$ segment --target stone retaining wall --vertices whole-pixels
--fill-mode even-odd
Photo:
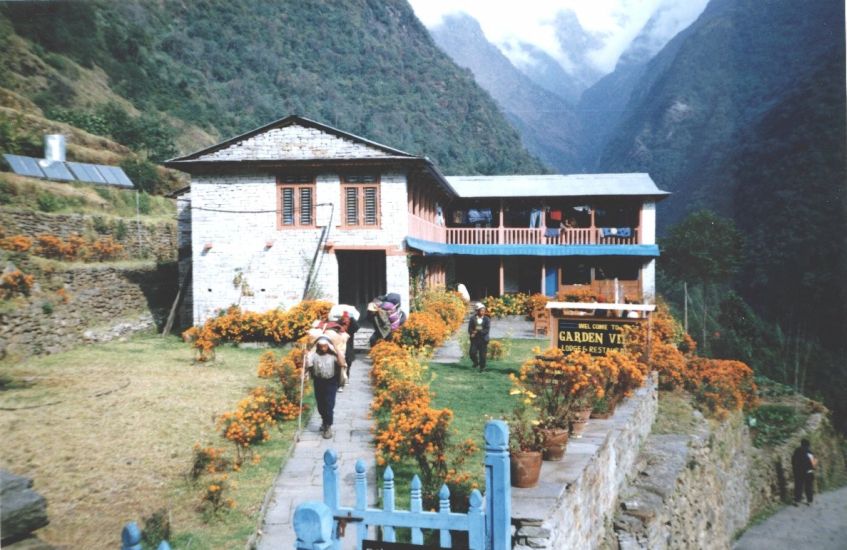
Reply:
[[[605,420],[590,420],[583,438],[569,441],[564,459],[560,462],[543,462],[539,484],[529,489],[512,488],[513,549],[540,548],[596,548],[601,545],[615,511],[618,493],[632,470],[643,442],[649,434],[657,413],[657,382],[654,374],[648,383],[618,407],[613,418]]]
[[[96,223],[95,216],[79,214],[50,214],[34,211],[13,210],[0,208],[0,224],[6,236],[17,235],[24,235],[34,238],[40,234],[50,234],[64,239],[73,234],[100,236],[110,235],[123,246],[128,258],[156,258],[162,260],[175,260],[177,256],[177,229],[176,222],[164,222],[153,224],[143,222],[139,225],[132,219],[122,219],[126,229],[126,233],[121,240],[116,237],[116,225],[119,219],[104,216]]]
[[[52,274],[53,280],[61,277],[68,303],[51,294],[35,292],[28,302],[12,311],[0,314],[0,356],[24,357],[35,354],[54,353],[69,349],[85,341],[86,332],[94,328],[101,329],[88,335],[89,340],[104,339],[103,333],[118,325],[124,325],[129,319],[135,329],[152,326],[154,320],[166,316],[176,293],[177,276],[175,264],[156,265],[152,263],[144,266],[129,268],[105,266],[74,268]],[[146,313],[148,320],[138,317]]]
[[[620,510],[613,523],[613,533],[606,542],[607,547],[627,550],[680,548],[729,549],[738,532],[745,528],[752,517],[789,498],[792,487],[790,457],[802,437],[811,438],[815,452],[821,461],[818,490],[840,483],[846,466],[834,431],[822,413],[812,414],[804,427],[782,444],[774,448],[760,449],[753,447],[743,415],[737,413],[721,423],[711,423],[695,410],[697,427],[692,434],[651,435],[646,442],[629,486],[621,492]]]

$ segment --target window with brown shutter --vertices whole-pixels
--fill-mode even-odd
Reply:
[[[344,176],[342,180],[342,197],[344,203],[342,207],[344,226],[350,228],[378,228],[380,224],[379,199],[379,181],[377,176],[365,175],[357,175],[353,176]]]
[[[278,181],[278,209],[279,213],[278,228],[315,227],[315,189],[314,178],[310,176],[279,176]]]

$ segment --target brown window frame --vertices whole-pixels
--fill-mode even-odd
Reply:
[[[311,176],[301,178],[297,177],[289,178],[295,180],[302,180],[285,182],[286,177],[280,176],[277,179],[277,195],[276,202],[278,210],[278,214],[276,217],[278,229],[293,229],[316,228],[316,185],[315,178]],[[310,223],[302,223],[301,199],[303,190],[309,190],[311,196]],[[284,192],[289,189],[292,190],[293,208],[293,223],[287,225],[284,220],[285,214],[285,210],[283,200]]]
[[[381,228],[381,211],[380,202],[381,198],[380,185],[380,176],[343,176],[341,180],[341,227],[345,229],[377,229]],[[365,200],[365,189],[373,188],[375,191],[374,197],[375,207],[374,223],[366,223],[366,214],[364,206]],[[356,208],[356,215],[357,223],[353,224],[349,224],[348,213],[348,190],[355,190],[357,203]],[[360,182],[354,181],[362,177],[374,177],[374,182]]]

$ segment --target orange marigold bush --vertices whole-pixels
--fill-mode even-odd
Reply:
[[[757,389],[752,369],[744,363],[736,360],[725,360],[697,357],[689,361],[686,387],[709,411],[719,418],[723,418],[730,412],[742,410],[748,410],[758,405]]]
[[[490,296],[483,299],[482,302],[485,306],[488,314],[493,317],[501,317],[511,315],[525,315],[529,313],[528,309],[529,295],[522,293],[516,293],[512,294],[505,294],[502,296]]]
[[[415,351],[422,352],[440,345],[449,337],[452,331],[439,314],[428,311],[412,312],[405,323],[392,333],[392,339],[404,346]]]
[[[41,234],[36,236],[36,243],[35,253],[46,258],[61,259],[71,259],[72,248],[59,237],[48,234]]]
[[[202,447],[199,442],[194,444],[192,456],[192,466],[189,472],[189,477],[195,481],[202,475],[206,473],[219,473],[228,470],[231,466],[231,461],[226,457],[223,449],[210,446]]]
[[[442,289],[432,289],[424,292],[418,302],[420,310],[435,313],[440,316],[447,326],[450,332],[454,331],[460,327],[466,315],[466,306],[459,293]]]
[[[0,288],[4,299],[8,299],[18,294],[25,296],[30,296],[35,279],[31,274],[26,274],[19,270],[15,270],[8,273],[4,274],[0,280]]]
[[[545,309],[546,305],[551,299],[551,298],[541,293],[535,293],[530,296],[527,300],[526,305],[527,310],[526,314],[531,316],[537,311]]]
[[[299,393],[302,374],[304,348],[300,346],[294,346],[286,355],[278,359],[273,351],[267,351],[260,356],[257,374],[260,378],[271,379],[275,384],[277,391],[281,392],[286,400],[293,403],[299,402]]]
[[[235,444],[238,451],[240,461],[242,449],[246,449],[252,445],[266,441],[270,438],[269,428],[273,425],[274,421],[268,409],[267,402],[262,396],[256,397],[250,395],[239,402],[235,411],[229,411],[221,414],[218,418],[217,424],[222,436]]]
[[[514,386],[513,393],[521,393],[533,402],[538,414],[539,425],[544,428],[567,428],[571,415],[577,410],[591,406],[595,398],[604,398],[604,371],[600,367],[596,358],[585,352],[577,351],[566,354],[559,348],[552,348],[527,360],[522,366],[518,376],[510,375]]]
[[[371,409],[376,421],[375,436],[377,462],[381,464],[409,457],[415,460],[421,475],[424,501],[428,507],[437,503],[437,491],[441,484],[453,480],[459,485],[454,485],[456,495],[465,494],[472,485],[471,476],[458,471],[465,459],[476,451],[475,444],[466,442],[456,446],[451,445],[449,428],[454,414],[448,409],[432,409],[429,388],[424,379],[424,368],[414,357],[411,351],[395,342],[381,341],[371,349],[372,366],[371,375],[374,391]]]
[[[287,311],[276,309],[261,313],[242,311],[238,306],[232,306],[222,311],[215,317],[208,319],[202,326],[190,328],[183,333],[183,338],[193,344],[197,361],[206,361],[214,358],[214,348],[221,343],[226,342],[238,343],[243,341],[270,342],[280,344],[298,340],[305,335],[312,322],[327,315],[332,305],[324,301],[303,301]]]
[[[115,259],[122,255],[124,247],[113,239],[110,235],[99,239],[93,242],[87,247],[85,256],[87,260],[104,261]]]
[[[227,474],[223,474],[211,480],[202,495],[200,505],[198,506],[199,510],[208,516],[215,516],[225,509],[233,509],[235,505],[234,499],[228,497],[230,489],[234,488],[235,484],[229,480]]]
[[[14,252],[20,252],[20,253],[29,251],[33,245],[32,239],[23,235],[16,235],[0,239],[0,248]]]

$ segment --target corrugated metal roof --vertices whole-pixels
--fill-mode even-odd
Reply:
[[[659,249],[657,245],[513,245],[465,245],[440,243],[411,237],[407,237],[406,242],[408,246],[428,254],[439,255],[449,255],[453,254],[495,256],[544,256],[548,257],[561,256],[626,256],[659,257]]]
[[[641,196],[664,197],[671,194],[659,189],[647,173],[623,173],[619,174],[530,175],[476,176],[446,176],[446,179],[461,198],[552,197],[623,196]]]

